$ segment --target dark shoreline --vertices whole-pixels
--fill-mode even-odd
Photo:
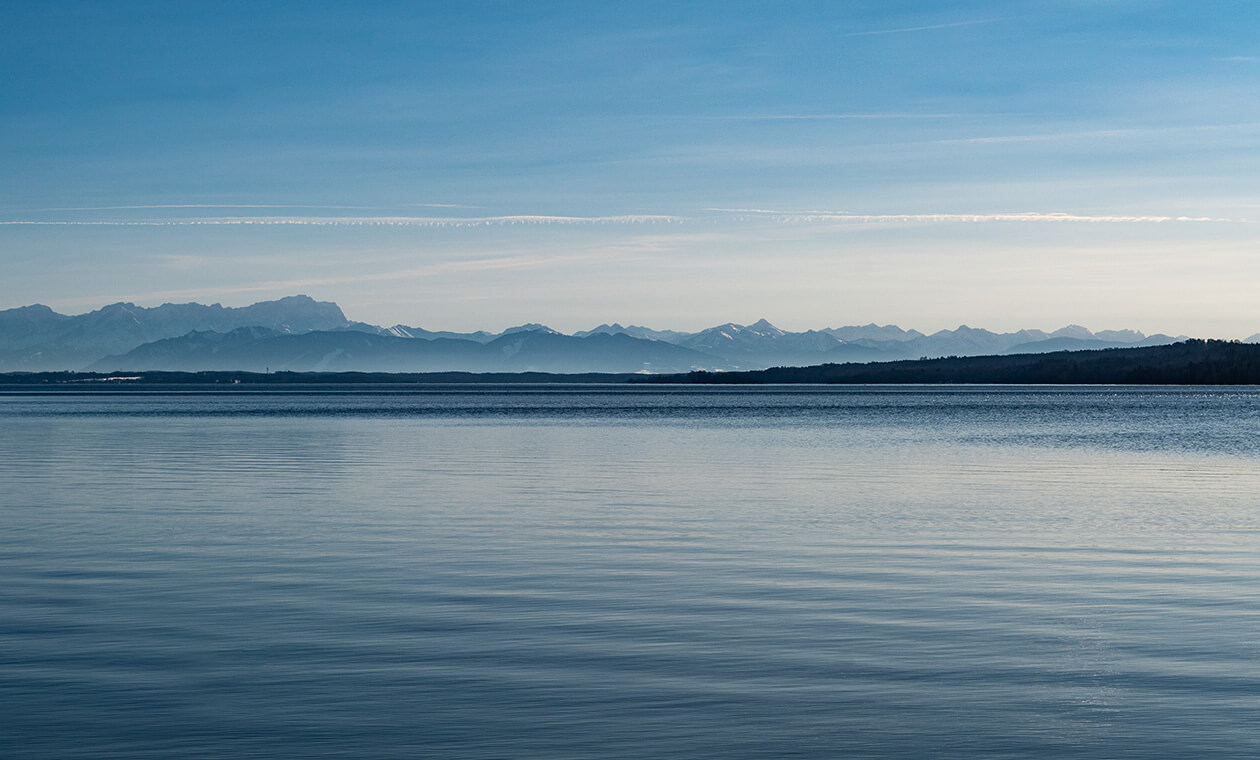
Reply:
[[[420,373],[356,372],[277,372],[263,373],[236,371],[177,372],[172,371],[122,371],[109,373],[75,372],[0,373],[0,390],[6,387],[74,391],[107,390],[156,386],[205,386],[223,390],[251,388],[261,386],[351,386],[566,384],[626,384],[633,375],[600,373],[567,374],[535,372],[513,373],[432,372]]]
[[[969,384],[1015,385],[1260,385],[1260,344],[1198,339],[1167,345],[1137,348],[1123,348],[1031,354],[952,357],[865,364],[829,364],[798,368],[786,367],[747,372],[695,372],[682,376],[644,378],[637,382],[662,382],[706,384]]]

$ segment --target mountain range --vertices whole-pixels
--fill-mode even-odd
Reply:
[[[336,304],[298,295],[238,308],[188,303],[149,308],[119,302],[85,314],[65,315],[39,304],[0,311],[0,371],[247,370],[405,372],[467,371],[482,372],[674,372],[754,370],[775,367],[962,356],[1016,354],[1161,345],[1183,340],[1185,336],[1147,335],[1131,330],[1093,331],[1074,325],[1050,332],[1034,330],[1000,333],[966,326],[928,334],[895,326],[870,324],[789,332],[763,319],[748,325],[728,323],[692,333],[607,323],[569,336],[539,324],[525,324],[499,332],[448,332],[401,325],[382,327],[349,320]]]

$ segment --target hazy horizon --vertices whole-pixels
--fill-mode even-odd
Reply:
[[[1132,330],[1148,336],[1159,334],[1226,340],[1247,338],[1260,334],[1260,330],[1239,338],[1231,336],[1191,336],[1182,331],[1175,332],[1144,330],[1129,326],[1099,326],[1068,322],[1054,326],[1040,325],[1025,325],[1008,330],[998,330],[986,325],[962,323],[928,330],[912,325],[866,321],[807,325],[796,327],[785,325],[771,317],[765,315],[749,319],[727,319],[696,326],[680,326],[669,324],[645,324],[631,320],[608,319],[595,323],[567,327],[535,319],[524,318],[507,324],[485,324],[456,329],[439,324],[408,324],[398,321],[374,322],[362,319],[349,312],[335,300],[315,299],[319,302],[336,304],[341,309],[347,320],[386,328],[401,326],[421,328],[434,332],[459,332],[470,333],[480,331],[495,333],[530,325],[538,325],[567,334],[595,329],[604,326],[639,327],[657,331],[698,332],[729,324],[747,327],[764,320],[777,328],[790,332],[870,326],[898,328],[907,331],[917,331],[925,335],[968,328],[999,333],[1011,333],[1027,330],[1040,330],[1050,334],[1071,328],[1083,328],[1093,333]],[[67,316],[83,316],[120,303],[128,303],[141,308],[150,309],[166,305],[189,305],[220,306],[230,309],[240,309],[260,303],[257,299],[234,303],[190,301],[168,301],[147,303],[124,300],[98,305],[81,310],[63,311],[44,303],[32,303],[0,308],[1,311],[33,306],[45,306]],[[305,292],[280,297],[309,297]]]

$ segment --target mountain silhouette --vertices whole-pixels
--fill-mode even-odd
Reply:
[[[1094,332],[1075,324],[1050,332],[1033,329],[1002,333],[966,326],[928,334],[891,325],[868,324],[794,332],[780,328],[763,318],[748,325],[730,322],[694,332],[663,330],[613,323],[568,335],[533,322],[499,331],[451,332],[401,325],[382,327],[349,320],[336,304],[298,295],[238,308],[188,303],[145,308],[121,301],[81,315],[65,315],[38,304],[0,311],[0,371],[81,370],[87,368],[258,370],[291,368],[306,371],[684,372],[691,370],[754,370],[772,367],[962,356],[991,355],[1170,344],[1186,337],[1146,336],[1132,329]]]

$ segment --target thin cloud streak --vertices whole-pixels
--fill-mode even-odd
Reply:
[[[771,215],[779,215],[787,213],[795,213],[772,210],[753,208],[733,208],[713,207],[703,209],[705,211],[712,212],[742,214]],[[848,213],[850,212],[828,212],[836,214]],[[820,212],[802,212],[805,213],[822,213]]]
[[[872,30],[853,32],[835,35],[840,38],[845,38],[910,33],[986,24],[1004,21],[1004,17],[994,19],[988,19],[956,22],[932,25],[899,28],[879,30]]]
[[[465,228],[511,226],[574,226],[623,225],[771,221],[782,224],[827,222],[838,223],[991,223],[996,222],[1049,223],[1253,223],[1246,219],[1160,215],[1088,215],[1057,212],[939,213],[863,214],[844,212],[789,212],[764,209],[708,208],[704,211],[719,213],[723,216],[691,217],[668,215],[627,215],[594,217],[525,215],[473,218],[387,217],[242,217],[154,220],[92,220],[70,221],[9,220],[0,222],[0,226],[212,227],[229,226],[276,226]]]
[[[405,207],[445,208],[472,209],[481,208],[481,206],[462,204],[438,203],[407,203],[398,205]]]
[[[747,215],[735,219],[766,219],[781,223],[833,222],[854,223],[982,223],[1005,222],[1040,223],[1157,223],[1180,222],[1207,223],[1247,223],[1246,220],[1206,217],[1147,215],[1084,215],[1055,212],[1046,213],[1038,212],[960,214],[856,214],[840,212],[785,212],[751,209],[707,209],[713,211],[730,211]]]
[[[944,144],[1024,143],[1096,138],[1116,138],[1155,134],[1177,134],[1252,129],[1260,127],[1260,122],[1242,122],[1229,124],[1164,127],[1124,128],[1105,130],[1091,130],[1070,132],[988,136],[934,140],[927,144],[939,145]]]
[[[817,120],[923,120],[994,116],[995,114],[941,113],[854,112],[848,113],[799,114],[744,114],[679,117],[719,121],[789,121],[798,120],[802,121]]]
[[[689,221],[682,217],[662,215],[633,215],[590,217],[526,215],[456,218],[450,217],[223,217],[157,220],[10,220],[0,221],[0,225],[158,227],[183,226],[270,226],[274,225],[347,226],[470,227],[524,225],[578,225],[672,223]]]
[[[58,207],[30,209],[37,212],[70,211],[127,210],[189,209],[217,209],[240,208],[267,209],[287,209],[291,208],[306,209],[370,209],[370,206],[331,205],[289,204],[148,204],[146,205],[123,205],[80,207]]]

